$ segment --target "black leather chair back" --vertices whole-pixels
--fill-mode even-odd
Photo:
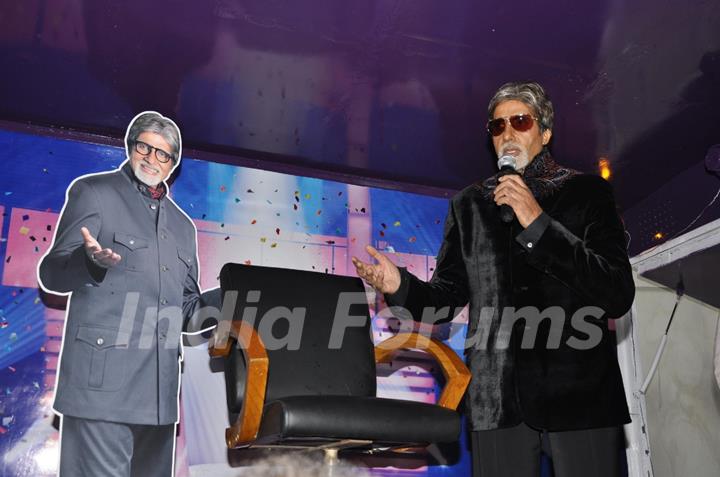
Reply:
[[[323,273],[228,263],[224,266],[220,275],[221,287],[226,301],[228,291],[238,291],[233,319],[251,322],[266,345],[269,362],[269,371],[265,403],[290,396],[329,395],[374,397],[376,393],[376,372],[370,319],[364,286],[360,278],[332,275]],[[234,345],[225,365],[228,406],[232,416],[240,412],[244,390],[245,364],[241,353]],[[302,328],[298,349],[292,349],[293,339],[286,339],[291,329]],[[334,328],[343,335],[341,347],[334,349],[329,348]],[[353,305],[338,308],[342,293],[347,293],[345,302]],[[283,341],[290,341],[290,346],[277,346]]]

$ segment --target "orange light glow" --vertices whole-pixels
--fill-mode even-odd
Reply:
[[[664,238],[664,234],[661,232],[656,232],[653,237],[656,240],[660,240]]]
[[[609,160],[606,158],[601,157],[598,163],[601,177],[606,180],[609,180],[612,175],[612,172],[610,168]]]

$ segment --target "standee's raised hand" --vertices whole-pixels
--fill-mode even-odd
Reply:
[[[98,242],[90,233],[86,227],[81,227],[81,231],[84,241],[85,250],[89,258],[97,265],[104,268],[109,268],[118,264],[122,257],[108,248],[103,249]]]

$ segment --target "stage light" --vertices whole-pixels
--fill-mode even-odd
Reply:
[[[612,174],[612,172],[610,168],[609,160],[607,158],[601,157],[598,163],[601,177],[606,180],[609,180]]]
[[[653,237],[654,240],[661,240],[664,238],[664,234],[661,232],[656,232]]]

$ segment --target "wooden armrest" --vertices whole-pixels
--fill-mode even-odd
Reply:
[[[243,354],[246,365],[246,380],[241,411],[233,425],[226,429],[226,444],[228,448],[234,448],[249,444],[257,437],[263,410],[265,397],[269,362],[264,344],[254,328],[244,321],[233,321],[229,333],[229,338],[222,336],[223,330],[216,330],[209,344],[209,352],[211,357],[227,357],[236,341]],[[214,345],[217,339],[218,345]]]
[[[437,339],[431,338],[415,333],[400,333],[378,344],[375,348],[375,357],[376,363],[389,363],[394,352],[400,349],[418,349],[429,353],[440,364],[446,383],[437,404],[448,409],[457,409],[471,378],[470,372],[460,357],[449,347]]]

